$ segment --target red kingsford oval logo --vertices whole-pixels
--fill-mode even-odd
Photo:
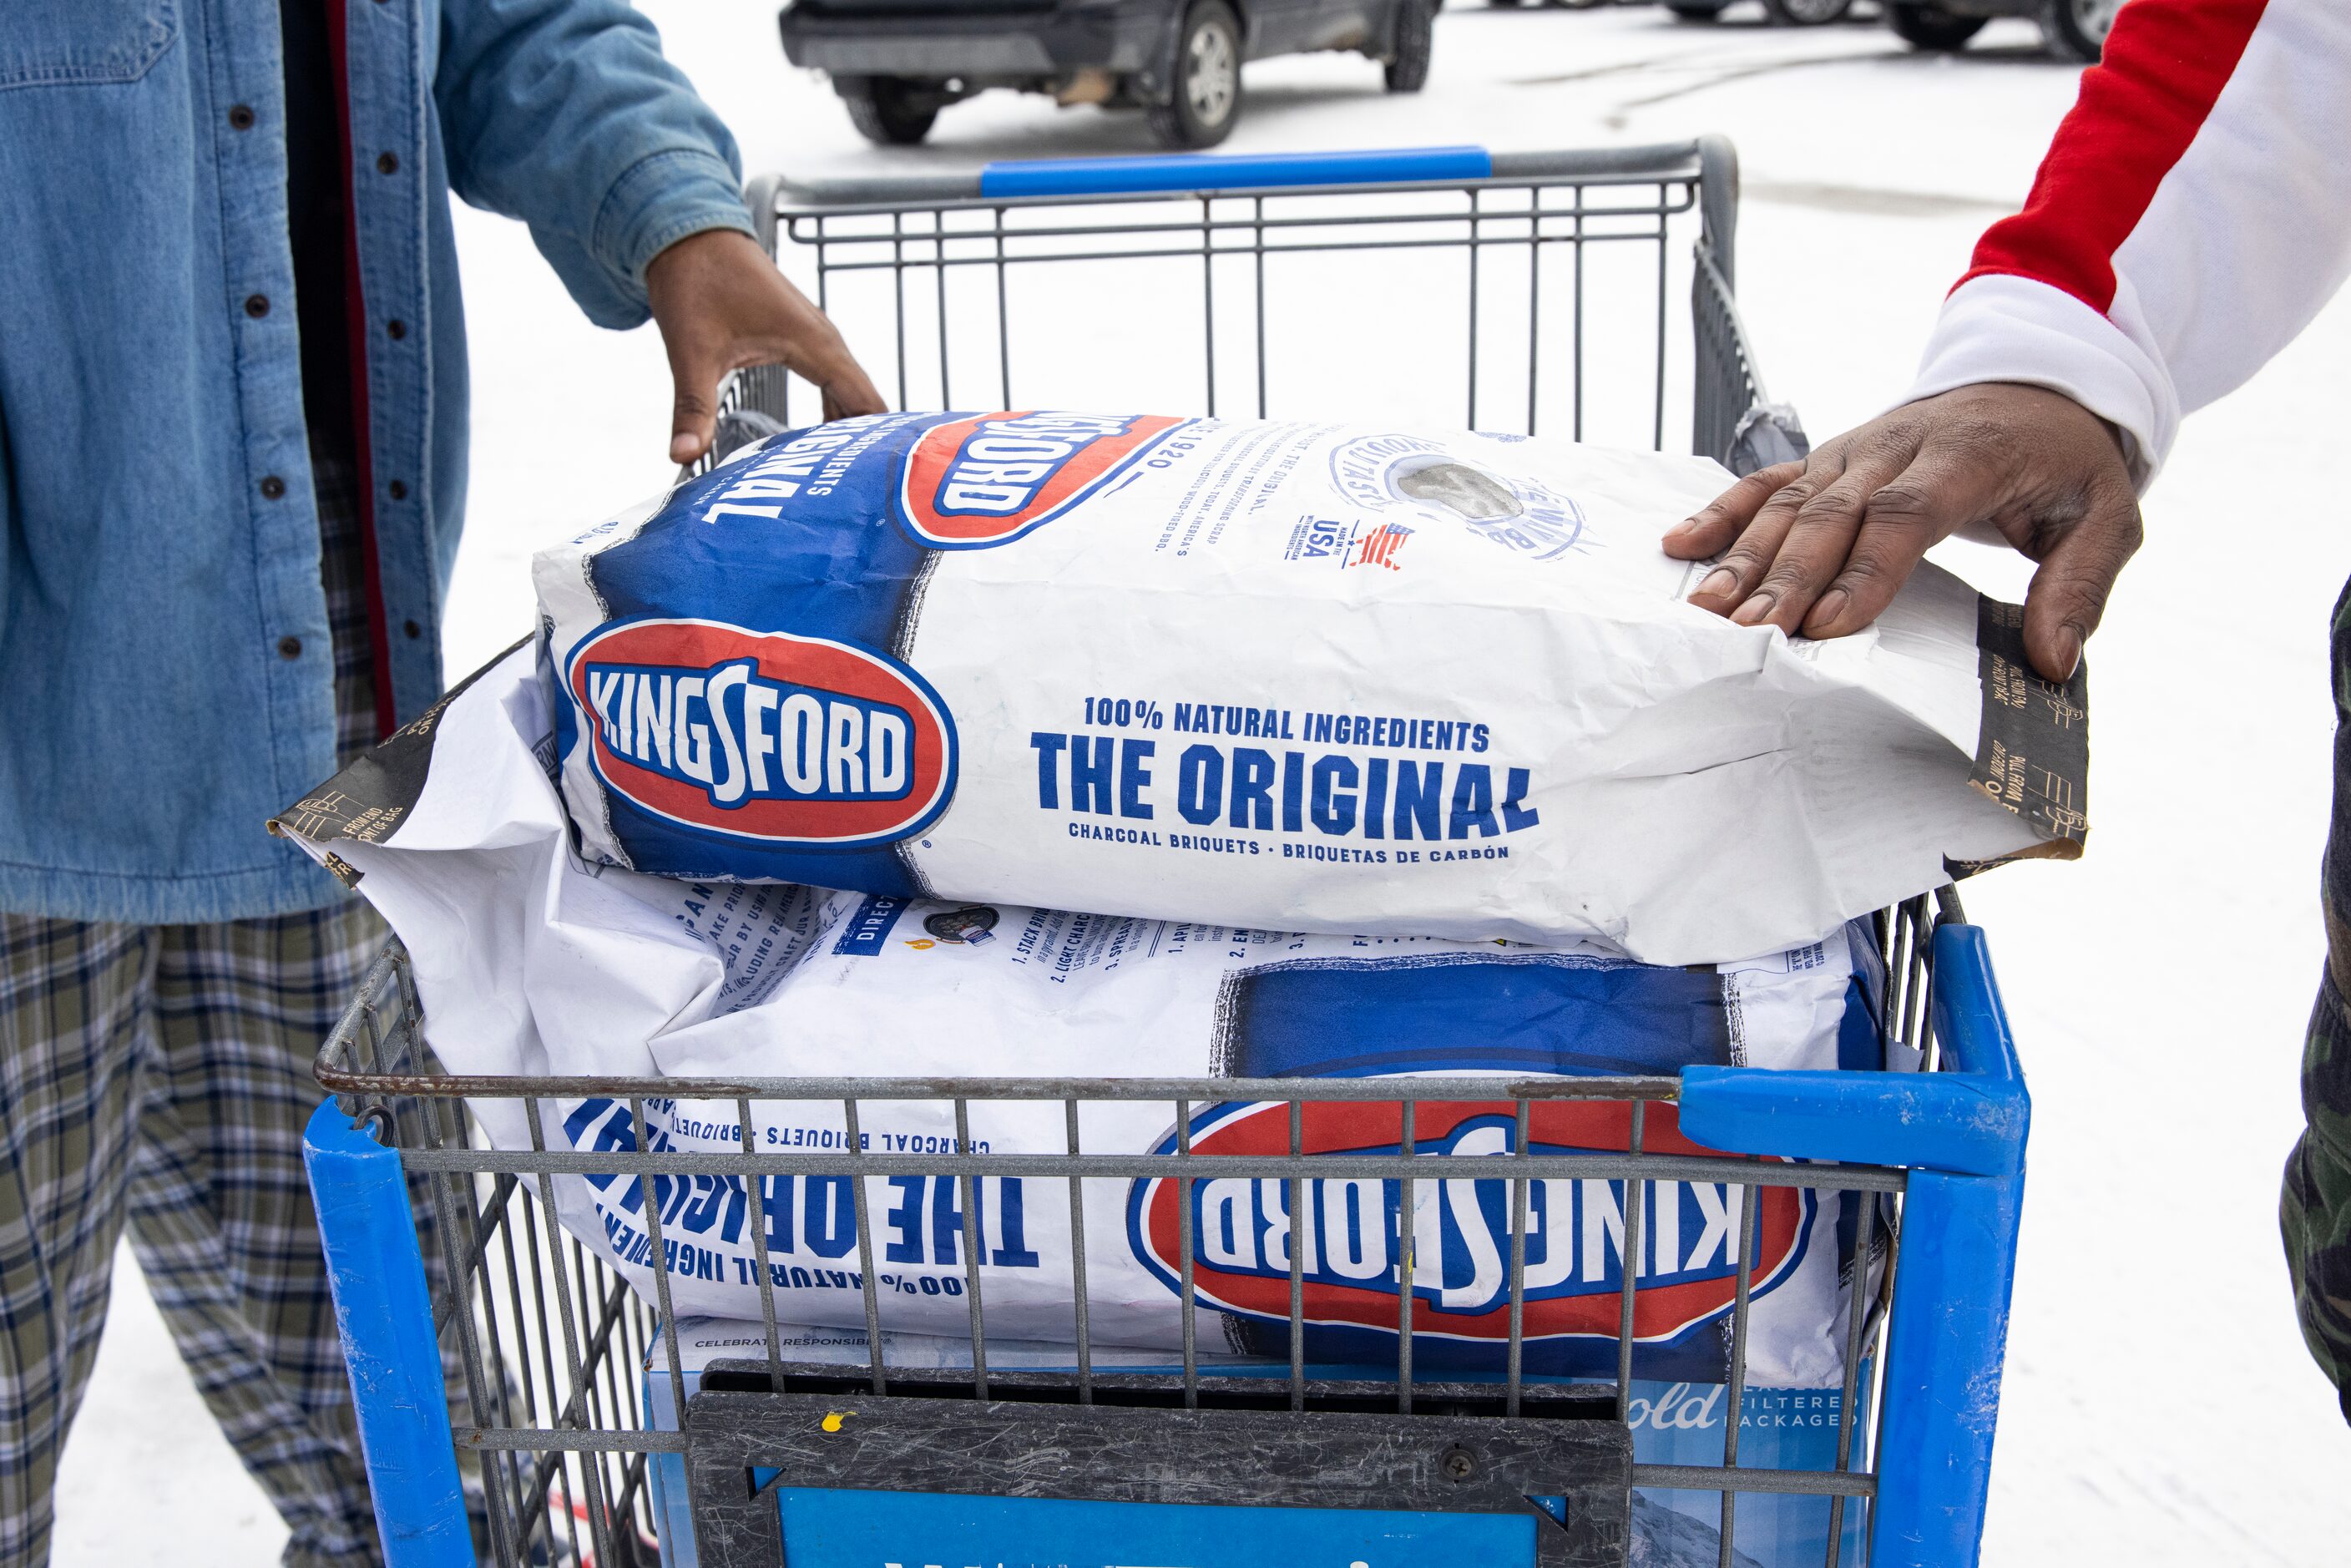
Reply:
[[[618,623],[587,637],[570,655],[567,685],[588,738],[595,772],[614,793],[654,814],[695,830],[775,843],[842,848],[889,842],[919,831],[936,818],[954,790],[956,743],[951,718],[935,692],[914,672],[878,653],[841,643],[697,620],[657,619]]]
[[[1029,411],[983,413],[947,421],[926,431],[907,453],[901,470],[897,504],[900,522],[916,539],[938,549],[989,548],[1016,540],[1109,486],[1187,419],[1163,415],[1098,415]]]
[[[1409,1235],[1414,1263],[1415,1334],[1481,1343],[1509,1337],[1511,1182],[1476,1176],[1476,1156],[1509,1153],[1514,1134],[1512,1103],[1420,1103],[1416,1109],[1415,1150],[1430,1157],[1408,1225],[1401,1223],[1401,1182],[1318,1177],[1301,1181],[1303,1223],[1294,1223],[1285,1179],[1214,1176],[1214,1155],[1284,1156],[1290,1153],[1289,1105],[1280,1103],[1220,1107],[1195,1120],[1192,1145],[1203,1173],[1194,1178],[1194,1279],[1198,1301],[1252,1318],[1288,1321],[1291,1235],[1301,1238],[1305,1322],[1396,1332],[1400,1237]],[[1647,1343],[1669,1341],[1732,1308],[1744,1204],[1756,1202],[1752,1292],[1760,1298],[1799,1260],[1817,1200],[1806,1189],[1659,1179],[1634,1185],[1644,1193],[1632,1333]],[[1536,1177],[1528,1182],[1522,1332],[1527,1340],[1617,1334],[1624,1272],[1625,1183],[1618,1179]],[[1302,1106],[1301,1151],[1309,1155],[1394,1154],[1401,1147],[1401,1113],[1396,1103],[1321,1103]],[[1531,1105],[1530,1139],[1539,1155],[1625,1151],[1632,1113],[1626,1103],[1539,1101]],[[1173,1291],[1179,1277],[1179,1184],[1156,1179],[1135,1184],[1130,1202],[1130,1239],[1136,1254]],[[1641,1146],[1652,1155],[1715,1155],[1682,1135],[1671,1104],[1648,1105]]]

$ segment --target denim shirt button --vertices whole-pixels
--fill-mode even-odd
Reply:
[[[386,323],[386,330],[389,337],[396,340],[405,339],[407,329],[403,319],[394,319]]]
[[[286,484],[280,476],[274,475],[265,476],[259,483],[259,490],[263,497],[272,500],[282,498],[286,492]]]
[[[298,637],[289,635],[280,638],[276,648],[282,658],[291,661],[298,658],[302,652],[302,643]]]
[[[422,627],[417,621],[411,619],[404,622],[403,630],[407,638],[414,641],[422,636]]]
[[[270,302],[265,295],[257,293],[247,297],[244,303],[244,310],[248,317],[258,319],[266,316],[270,309]]]
[[[388,151],[380,154],[376,162],[376,166],[381,173],[389,175],[397,172],[401,162],[395,153]]]
[[[227,112],[227,120],[232,129],[241,131],[251,130],[257,121],[256,112],[250,106],[240,103],[231,107]]]
[[[393,479],[388,485],[387,489],[390,498],[395,501],[405,500],[409,490],[403,481]]]

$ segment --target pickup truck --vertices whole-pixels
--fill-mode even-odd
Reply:
[[[876,143],[908,145],[923,141],[944,106],[997,87],[1049,95],[1064,106],[1087,103],[1141,109],[1161,143],[1197,149],[1224,141],[1239,117],[1242,63],[1287,53],[1353,51],[1382,65],[1388,91],[1416,92],[1426,80],[1437,0],[794,0],[778,16],[784,51],[792,64],[827,71],[859,131]]]

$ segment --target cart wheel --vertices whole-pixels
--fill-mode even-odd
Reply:
[[[1392,93],[1416,93],[1424,88],[1427,78],[1433,45],[1434,0],[1396,0],[1394,53],[1384,68],[1386,89]]]
[[[1778,26],[1808,26],[1825,25],[1841,19],[1850,9],[1852,0],[1763,0],[1764,8],[1771,23]]]
[[[882,145],[914,145],[923,141],[933,127],[942,103],[937,95],[904,78],[874,77],[836,82],[854,127],[870,141]]]
[[[2046,51],[2055,58],[2095,65],[2102,57],[2104,42],[2121,0],[2044,0],[2040,17]]]
[[[1237,16],[1225,0],[1198,0],[1186,14],[1178,43],[1171,101],[1149,107],[1148,119],[1153,133],[1165,145],[1183,148],[1204,148],[1224,141],[1238,120],[1240,107],[1241,33]]]
[[[1667,0],[1667,9],[1677,20],[1688,22],[1711,23],[1718,22],[1729,0]]]
[[[1931,5],[1895,5],[1888,7],[1888,19],[1895,33],[1915,47],[1925,50],[1949,52],[1962,48],[1986,24],[1987,18],[1958,16]]]

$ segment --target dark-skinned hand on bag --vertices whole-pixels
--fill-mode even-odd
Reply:
[[[2023,384],[1984,382],[1902,405],[1819,446],[1804,461],[1776,465],[1747,476],[1664,537],[1664,549],[1679,559],[1721,559],[1690,601],[1743,624],[1773,624],[1791,634],[1826,639],[1859,632],[1884,612],[1928,548],[1963,528],[1986,528],[2037,564],[2024,606],[2026,650],[2038,673],[2054,681],[2071,675],[2122,568],[2142,542],[2139,509],[2120,439],[2112,427],[2064,394]]]

